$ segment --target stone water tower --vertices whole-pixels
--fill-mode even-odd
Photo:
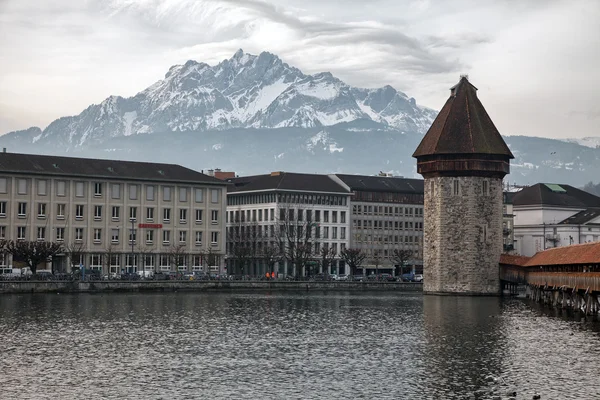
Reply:
[[[450,96],[413,155],[417,160],[417,170],[424,178],[425,187],[424,220],[424,293],[437,294],[496,295],[500,294],[499,261],[503,243],[502,222],[503,177],[509,173],[509,161],[514,157],[477,97],[477,88],[471,84],[466,76],[461,76],[459,83],[450,89]]]

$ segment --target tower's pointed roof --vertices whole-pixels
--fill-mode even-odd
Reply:
[[[412,157],[417,157],[433,155],[458,154],[484,154],[506,156],[510,159],[514,157],[490,118],[482,104],[477,97],[477,88],[471,84],[466,76],[462,76],[458,84],[451,88],[451,95],[436,118],[414,153]]]

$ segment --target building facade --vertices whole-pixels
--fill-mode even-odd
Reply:
[[[376,272],[395,274],[398,270],[399,262],[394,250],[408,250],[410,255],[403,266],[417,273],[422,273],[422,249],[424,210],[424,195],[423,180],[417,179],[407,179],[399,177],[380,176],[348,175],[338,174],[334,176],[352,192],[350,206],[351,224],[350,247],[361,250],[367,255],[363,265],[364,273],[368,275]]]
[[[65,251],[53,258],[53,270],[68,272],[74,266],[81,266],[100,271],[105,274],[142,271],[203,271],[217,273],[222,272],[224,249],[226,184],[219,180],[177,165],[6,153],[0,153],[0,239],[61,242]],[[17,267],[18,261],[4,255],[1,260],[5,267]]]
[[[515,253],[525,256],[532,256],[538,252],[551,248],[600,241],[600,197],[568,185],[562,184],[547,184],[539,183],[523,189],[515,194],[513,201]]]
[[[425,177],[424,188],[424,292],[478,295],[496,295],[500,293],[500,286],[498,265],[503,245],[502,215],[503,191],[502,179],[509,171],[509,161],[513,156],[477,97],[476,88],[463,76],[457,85],[451,88],[451,95],[413,155],[417,160],[417,171]]]
[[[280,257],[276,263],[275,269],[280,276],[306,276],[312,273],[348,274],[338,255],[349,245],[350,238],[349,191],[329,176],[283,172],[274,172],[270,174],[228,179],[229,185],[227,197],[227,242],[228,272],[235,274],[264,275],[270,268],[263,254],[270,249],[280,249]],[[331,261],[329,271],[322,271],[319,266],[322,249],[331,249]],[[290,246],[302,247],[302,254],[290,254]],[[248,251],[243,256],[238,250],[242,247]],[[299,261],[295,262],[291,259],[298,257]]]

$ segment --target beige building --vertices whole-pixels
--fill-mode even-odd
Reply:
[[[222,181],[178,165],[20,154],[2,152],[0,156],[0,239],[53,241],[63,243],[65,251],[52,260],[54,271],[69,271],[72,265],[81,265],[107,273],[146,271],[201,271],[221,273],[224,267],[225,239],[226,184]],[[0,268],[17,267],[18,262],[5,255],[0,260]],[[71,254],[75,254],[76,260],[69,259]]]

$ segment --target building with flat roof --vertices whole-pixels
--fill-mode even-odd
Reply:
[[[352,193],[350,205],[351,215],[351,224],[350,247],[360,249],[365,253],[366,257],[363,266],[366,274],[382,272],[395,274],[398,270],[399,261],[395,255],[395,250],[408,250],[410,256],[404,261],[414,272],[422,273],[422,253],[424,188],[422,179],[408,179],[399,177],[335,174],[336,179]]]
[[[279,172],[269,174],[234,178],[226,180],[231,184],[228,188],[227,201],[227,245],[228,271],[235,274],[262,275],[274,268],[281,276],[305,276],[318,273],[343,274],[349,273],[339,257],[340,253],[348,247],[350,236],[349,200],[351,192],[331,176],[325,175]],[[323,249],[330,251],[327,256],[329,271],[321,271]],[[269,253],[280,249],[276,264],[269,266]]]
[[[153,163],[21,154],[2,152],[0,156],[0,239],[58,242],[64,244],[64,251],[52,260],[54,270],[69,272],[72,266],[78,265],[108,273],[147,271],[222,271],[224,251],[226,182],[178,165]],[[1,267],[18,266],[6,254],[0,260]]]

